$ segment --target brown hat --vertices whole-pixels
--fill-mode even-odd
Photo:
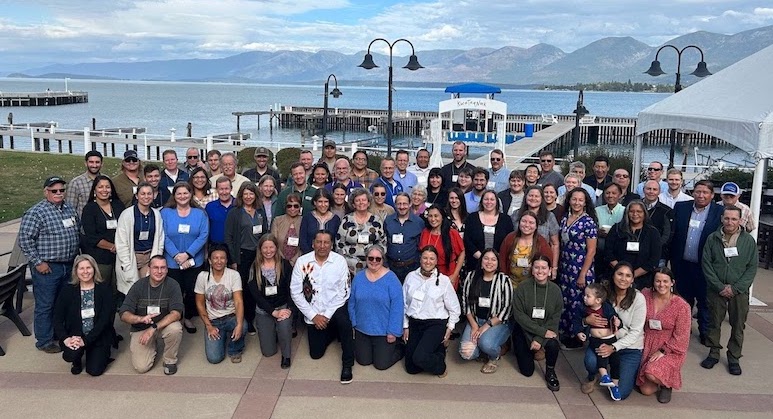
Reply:
[[[269,155],[269,150],[265,147],[257,147],[255,150],[254,155],[255,157],[259,156],[263,156],[268,157]]]
[[[336,147],[336,143],[335,141],[330,139],[325,139],[323,143],[323,147],[327,147],[329,146]]]

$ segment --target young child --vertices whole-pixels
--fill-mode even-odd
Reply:
[[[615,333],[621,322],[612,304],[607,301],[607,291],[601,283],[593,283],[587,285],[584,291],[584,301],[585,307],[581,308],[583,314],[575,317],[579,320],[574,329],[576,336],[582,342],[589,341],[588,351],[593,351],[596,356],[598,371],[601,377],[598,384],[609,388],[611,396],[614,400],[620,400],[619,391],[616,383],[619,376],[619,359],[616,352],[605,358],[598,355],[595,351],[603,344],[611,345],[617,341]],[[596,314],[607,320],[607,327],[586,326],[583,330],[581,320],[592,314]]]

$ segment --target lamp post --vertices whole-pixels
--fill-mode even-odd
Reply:
[[[341,97],[342,93],[338,88],[337,83],[337,79],[334,74],[330,74],[327,79],[324,85],[324,100],[323,111],[322,130],[322,134],[323,142],[326,136],[328,117],[328,97],[332,96],[335,98]],[[329,83],[332,77],[336,85],[332,91],[329,91]]]
[[[700,61],[697,66],[695,71],[689,74],[699,77],[703,77],[713,74],[707,69],[707,65],[704,59],[704,52],[700,47],[693,45],[689,45],[681,49],[671,44],[666,44],[658,49],[656,53],[655,59],[651,64],[650,68],[644,73],[654,77],[666,74],[662,69],[658,57],[659,53],[665,48],[671,48],[677,52],[677,68],[674,92],[675,94],[682,90],[681,79],[681,62],[682,54],[688,49],[692,48],[698,50],[701,56]],[[672,129],[670,135],[669,168],[673,167],[676,138],[676,130]]]
[[[402,68],[414,71],[424,67],[419,64],[413,44],[409,41],[402,38],[398,39],[391,43],[383,38],[376,38],[370,42],[365,56],[363,62],[358,66],[368,70],[378,67],[374,62],[370,50],[372,45],[377,41],[382,41],[388,45],[389,49],[388,84],[388,108],[386,134],[387,144],[387,155],[391,156],[392,140],[392,119],[393,75],[393,49],[396,44],[402,41],[408,43],[412,50],[408,64]]]
[[[584,106],[583,101],[583,89],[579,89],[578,99],[576,105],[576,109],[572,111],[575,115],[575,126],[573,130],[572,136],[573,150],[573,160],[577,160],[578,156],[579,140],[579,133],[580,129],[579,124],[581,118],[589,113],[588,109]]]

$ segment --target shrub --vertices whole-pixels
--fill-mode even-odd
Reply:
[[[296,148],[286,148],[279,150],[276,154],[276,165],[277,169],[280,173],[280,177],[284,179],[288,178],[290,173],[290,166],[295,162],[299,161],[301,150],[300,148]]]
[[[246,170],[255,166],[254,154],[257,147],[247,147],[238,152],[237,157],[237,161],[238,167],[237,172],[241,173]],[[273,168],[274,154],[269,148],[268,151],[269,155],[268,160],[268,166]]]
[[[609,174],[612,174],[616,169],[623,168],[630,171],[633,165],[633,152],[615,152],[610,154],[607,150],[601,147],[595,147],[579,153],[576,161],[582,161],[586,167],[586,175],[593,174],[592,170],[595,158],[599,155],[604,155],[608,157],[610,164]],[[564,160],[561,165],[561,169],[564,174],[569,173],[569,160]],[[632,182],[638,182],[642,177],[642,173],[632,173]]]

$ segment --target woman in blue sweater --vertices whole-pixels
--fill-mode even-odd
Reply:
[[[365,366],[373,364],[377,370],[386,370],[403,358],[403,349],[399,339],[403,330],[403,299],[402,288],[398,278],[393,272],[384,266],[385,251],[380,245],[373,245],[367,251],[367,267],[356,274],[352,282],[351,293],[348,303],[348,309],[352,325],[355,331],[355,358],[358,363]]]
[[[164,255],[168,265],[168,276],[176,280],[179,284],[182,291],[185,308],[183,324],[188,333],[196,333],[196,328],[191,320],[197,313],[194,288],[196,280],[204,262],[204,250],[209,234],[209,226],[207,214],[192,200],[193,192],[191,186],[185,182],[177,182],[173,187],[171,196],[165,207],[161,212],[165,237],[164,242]]]

